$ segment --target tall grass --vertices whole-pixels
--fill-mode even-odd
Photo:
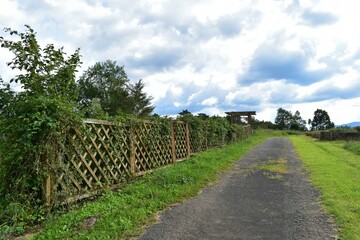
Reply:
[[[345,143],[343,147],[345,147],[343,148],[358,155],[360,155],[360,142],[350,141],[352,142],[349,142]]]

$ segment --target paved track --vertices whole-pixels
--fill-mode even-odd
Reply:
[[[203,190],[198,196],[163,212],[158,223],[147,229],[139,239],[152,239],[156,240],[165,239],[173,240],[178,239],[273,239],[279,240],[286,239],[335,239],[337,234],[330,217],[324,213],[318,204],[319,192],[309,185],[306,174],[301,170],[301,163],[288,139],[284,138],[271,138],[254,149],[235,164],[231,170],[221,175],[219,181]],[[287,165],[287,173],[280,174],[262,170],[261,165],[269,165],[270,161],[281,161]]]

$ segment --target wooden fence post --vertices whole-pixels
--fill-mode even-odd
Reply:
[[[44,181],[44,199],[45,205],[50,206],[51,204],[51,180],[52,182],[50,171],[49,173],[49,168],[48,165],[45,169],[47,175]]]
[[[190,143],[190,135],[188,123],[185,124],[186,135],[186,139],[187,153],[187,159],[189,159],[191,154]]]
[[[171,122],[171,148],[172,158],[173,164],[176,164],[177,160],[176,162],[176,150],[175,135],[174,122]]]
[[[132,124],[130,124],[130,156],[130,163],[131,173],[135,174],[136,170],[135,165],[135,151],[136,153],[135,144],[135,139],[134,128]]]
[[[43,200],[46,206],[50,206],[53,202],[52,195],[52,190],[54,174],[52,170],[51,171],[52,167],[51,164],[54,164],[54,160],[60,160],[54,158],[59,157],[58,154],[57,149],[55,145],[53,145],[50,149],[52,150],[46,150],[46,152],[44,158],[45,162],[44,171],[46,175],[43,184]]]

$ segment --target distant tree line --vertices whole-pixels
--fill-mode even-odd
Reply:
[[[330,129],[335,127],[334,123],[332,123],[329,115],[326,110],[318,109],[314,112],[313,120],[309,119],[307,123],[302,118],[299,111],[296,111],[293,115],[292,112],[282,108],[277,109],[277,114],[275,118],[275,124],[277,129],[285,130],[283,129],[291,130],[304,131],[308,130],[306,124],[308,123],[310,130],[323,130]]]

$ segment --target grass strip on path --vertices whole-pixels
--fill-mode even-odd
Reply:
[[[306,169],[309,172],[312,183],[322,192],[321,196],[323,205],[335,218],[340,229],[341,239],[360,239],[360,156],[343,149],[343,143],[319,141],[306,136],[291,136],[290,138],[294,145],[296,150],[303,161]]]
[[[188,160],[166,168],[156,170],[151,174],[147,174],[140,179],[116,192],[107,192],[104,197],[95,202],[89,203],[78,209],[62,215],[54,217],[45,223],[43,231],[36,235],[34,239],[120,239],[127,238],[138,235],[142,232],[144,226],[148,225],[156,221],[156,213],[166,208],[172,204],[181,202],[197,194],[199,190],[217,178],[219,172],[223,171],[229,168],[233,162],[237,160],[256,145],[264,141],[272,132],[261,131],[249,138],[236,143],[219,148],[200,153]],[[96,219],[94,226],[87,230],[82,227],[84,220],[91,217]]]

